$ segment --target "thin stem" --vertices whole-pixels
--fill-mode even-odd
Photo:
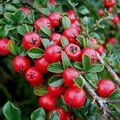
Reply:
[[[102,58],[99,54],[100,53],[96,52],[97,56],[97,57],[101,64],[102,63],[108,70],[108,71],[111,75],[116,83],[120,86],[120,80],[116,73],[114,71]]]
[[[118,100],[106,100],[106,103],[120,103],[120,99],[116,99]]]

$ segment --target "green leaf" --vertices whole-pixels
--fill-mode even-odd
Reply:
[[[62,73],[64,69],[63,68],[62,64],[58,62],[54,62],[56,63],[52,63],[47,67],[49,68],[47,68],[49,72],[58,73]]]
[[[61,77],[57,77],[53,76],[49,79],[48,84],[53,87],[57,87],[63,84],[63,81]]]
[[[88,71],[89,70],[91,65],[91,61],[89,57],[90,56],[84,55],[82,59],[83,67],[85,71]]]
[[[64,36],[63,37],[62,35],[61,40],[62,47],[64,47],[69,44],[69,43],[68,39]]]
[[[88,26],[90,28],[92,25],[93,27],[94,21],[92,17],[86,17],[86,15],[83,19],[83,21],[84,25]]]
[[[63,50],[62,53],[62,58],[63,68],[65,69],[71,65],[70,59],[69,59],[67,55]]]
[[[42,32],[48,36],[52,35],[51,34],[51,30],[47,27],[43,26],[41,29]]]
[[[81,88],[84,84],[82,78],[81,80],[80,76],[78,76],[74,78],[74,81],[77,86]]]
[[[50,120],[60,120],[59,113],[57,111],[53,111],[50,115]]]
[[[119,88],[113,92],[110,96],[109,99],[120,99],[120,88]]]
[[[17,32],[22,35],[26,34],[28,32],[32,32],[33,31],[33,27],[29,25],[25,24],[21,25],[17,27]]]
[[[50,10],[48,8],[44,8],[42,6],[39,10],[41,13],[47,16],[51,15],[50,14]]]
[[[82,63],[78,62],[75,62],[74,65],[74,67],[78,69],[78,70],[82,70],[83,68],[83,67]]]
[[[13,20],[17,23],[22,23],[22,22],[26,16],[27,15],[23,12],[25,11],[19,10],[17,11],[16,11],[13,17]]]
[[[46,117],[45,112],[43,108],[39,108],[35,110],[31,115],[31,120],[45,120]]]
[[[13,21],[13,14],[8,12],[7,12],[3,14],[6,19],[8,20]]]
[[[44,52],[42,49],[38,48],[31,48],[31,49],[27,51],[28,56],[31,58],[33,58],[33,59],[42,57]]]
[[[77,39],[78,42],[85,48],[87,46],[87,42],[84,36],[82,35],[80,35]]]
[[[39,84],[40,85],[35,86],[33,91],[36,96],[41,96],[46,94],[47,92],[47,87],[43,85]]]
[[[78,12],[84,15],[87,14],[89,14],[89,10],[84,6],[82,6],[78,8]]]
[[[3,114],[4,114],[6,119],[9,120],[20,120],[21,114],[20,109],[19,109],[12,104],[12,103],[8,101],[4,106],[3,109]]]
[[[46,48],[47,47],[51,44],[49,39],[46,38],[42,38],[42,42],[44,47]]]
[[[18,9],[13,5],[11,4],[5,4],[5,10],[14,12],[15,11]]]
[[[29,21],[26,23],[28,23],[31,24],[29,23],[33,24],[35,20],[34,15],[34,11],[32,9],[27,16],[27,18],[25,18]]]
[[[13,25],[5,25],[5,27],[4,28],[9,31],[10,30],[14,30],[16,27]]]
[[[97,87],[98,79],[98,75],[95,73],[87,73],[85,76],[86,79],[92,86]]]
[[[66,16],[63,16],[62,19],[62,28],[65,29],[69,27],[71,23],[70,19]]]
[[[93,64],[90,69],[89,71],[92,72],[100,72],[104,69],[104,65],[100,64]]]
[[[9,32],[6,28],[5,30],[5,27],[0,27],[0,37],[3,38],[7,37],[7,36]]]
[[[11,40],[10,39],[8,46],[8,47],[10,51],[13,55],[17,55],[18,53],[15,41]]]

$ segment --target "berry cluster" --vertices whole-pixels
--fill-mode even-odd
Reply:
[[[105,49],[106,44],[100,45],[99,45],[98,41],[94,38],[90,38],[90,45],[84,48],[81,46],[77,39],[81,32],[79,21],[76,17],[74,10],[70,10],[66,12],[66,15],[70,21],[70,25],[66,28],[59,30],[60,27],[61,29],[61,20],[63,16],[61,13],[57,12],[53,12],[47,17],[41,17],[36,19],[34,23],[34,27],[36,32],[29,32],[24,35],[21,43],[23,47],[26,51],[30,50],[32,48],[40,48],[44,49],[44,55],[41,57],[34,60],[33,60],[27,56],[18,55],[14,57],[13,62],[13,69],[18,73],[24,73],[25,78],[28,83],[33,87],[38,86],[36,85],[42,84],[47,86],[47,90],[48,92],[42,96],[39,97],[38,101],[40,106],[45,109],[49,111],[48,115],[50,119],[50,116],[53,111],[57,111],[59,114],[60,120],[70,120],[70,114],[69,112],[65,112],[62,108],[58,107],[57,106],[57,99],[61,96],[63,96],[63,102],[70,107],[74,108],[78,108],[83,107],[86,101],[87,97],[87,95],[84,89],[79,87],[75,84],[73,79],[81,74],[78,70],[73,67],[72,65],[65,68],[62,74],[58,74],[49,72],[48,67],[51,63],[60,62],[58,63],[62,64],[62,52],[64,51],[67,56],[70,60],[72,62],[82,62],[84,55],[88,55],[91,60],[91,64],[97,63],[96,50],[101,56]],[[110,80],[104,79],[100,80],[99,79],[97,91],[98,95],[104,98],[105,98],[109,97],[112,92],[116,89],[116,85]],[[49,38],[50,39],[50,43],[45,49],[42,44],[42,40],[43,38],[37,33],[41,31],[42,27],[46,27],[52,31],[52,33]],[[4,39],[0,39],[0,55],[5,56],[10,54],[10,52],[8,48],[9,40],[6,38],[2,38]],[[63,84],[55,87],[48,85],[46,79],[47,79],[51,78],[48,76],[57,76],[62,78],[63,80]],[[108,1],[110,0],[104,0],[104,3],[107,8],[113,7],[115,3],[114,0]],[[67,39],[67,44],[63,47],[61,43],[61,40],[63,36]],[[111,38],[107,40],[107,43],[113,44],[117,43],[115,38]],[[24,11],[26,15],[31,11],[27,8],[23,7],[19,8],[19,9]],[[94,47],[98,45],[100,47]],[[50,0],[53,2],[55,1]]]

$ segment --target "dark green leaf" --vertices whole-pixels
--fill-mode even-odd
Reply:
[[[57,87],[63,84],[63,81],[61,77],[56,77],[52,76],[48,82],[49,85],[53,87]]]
[[[43,108],[39,108],[35,110],[31,115],[31,120],[45,120],[46,117],[45,112]]]
[[[19,109],[12,104],[12,103],[8,101],[4,106],[3,108],[3,112],[5,116],[6,119],[9,120],[20,120],[21,114],[20,109]]]
[[[9,20],[12,21],[13,21],[13,14],[8,12],[6,12],[5,14],[4,12],[4,17]]]
[[[50,15],[50,10],[46,8],[43,8],[43,7],[39,9],[40,12],[45,15],[48,16]]]
[[[65,29],[69,27],[71,23],[70,19],[66,16],[63,16],[62,19],[62,28]]]
[[[43,85],[40,84],[34,87],[34,91],[33,91],[36,96],[42,96],[46,94],[47,92],[47,87]]]
[[[50,44],[50,40],[46,38],[42,38],[42,42],[45,48],[49,46]]]
[[[82,6],[78,8],[78,12],[84,15],[87,14],[89,14],[89,10],[84,6]]]
[[[78,69],[78,70],[82,70],[83,68],[83,67],[82,63],[78,62],[75,62],[74,65],[74,67]]]
[[[69,44],[68,40],[64,35],[63,37],[62,35],[61,40],[62,47],[64,47]]]
[[[85,71],[88,71],[90,69],[91,65],[91,61],[89,57],[90,56],[84,55],[82,59],[83,67]]]
[[[48,36],[52,35],[51,34],[51,30],[48,28],[44,26],[41,28],[41,31]]]
[[[89,27],[89,28],[93,26],[94,22],[94,21],[92,17],[86,17],[86,15],[83,19],[84,26],[85,25]]]
[[[44,53],[42,49],[38,48],[31,48],[30,51],[29,49],[27,53],[30,58],[34,58],[33,59],[42,57],[43,53]]]
[[[10,4],[5,4],[5,10],[10,11],[16,11],[17,9],[14,5]]]
[[[90,69],[89,71],[92,72],[100,72],[104,69],[104,65],[100,64],[93,64]]]
[[[49,72],[58,73],[62,73],[64,69],[63,68],[62,64],[58,62],[54,63],[52,63],[47,67],[49,68],[47,68]]]
[[[16,27],[13,25],[5,25],[4,29],[5,27],[5,30],[9,30],[7,31],[15,29]]]
[[[109,98],[112,99],[120,99],[120,89],[119,88],[116,90],[111,94]]]
[[[25,24],[21,25],[17,27],[17,32],[22,35],[26,34],[28,32],[32,32],[33,31],[33,27],[29,25]]]
[[[5,27],[0,27],[0,37],[3,38],[7,37],[7,36],[9,32],[6,28],[5,30]]]
[[[84,36],[82,35],[80,35],[77,39],[78,42],[84,47],[88,46],[87,45],[87,42]]]
[[[63,68],[65,69],[71,65],[70,59],[69,59],[67,55],[63,50],[62,53],[62,58]]]
[[[79,87],[82,87],[84,83],[83,82],[81,78],[79,77],[81,76],[78,76],[74,78],[74,80],[75,84]]]
[[[60,119],[59,115],[57,111],[53,111],[50,115],[50,120],[60,120]]]

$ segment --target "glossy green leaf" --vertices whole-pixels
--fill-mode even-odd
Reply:
[[[42,6],[39,10],[41,13],[47,16],[51,15],[50,14],[50,10],[48,8],[44,8]]]
[[[42,38],[42,43],[45,48],[49,46],[50,44],[50,40],[46,38]]]
[[[78,69],[78,70],[82,70],[83,68],[83,67],[82,63],[78,62],[75,62],[74,65],[74,67]]]
[[[41,31],[48,36],[52,35],[51,34],[51,30],[48,28],[44,26],[41,28]]]
[[[66,16],[63,16],[62,19],[62,28],[65,29],[69,27],[71,23],[70,19]]]
[[[60,119],[59,115],[57,111],[53,111],[50,115],[50,120],[60,120]]]
[[[83,19],[84,26],[85,25],[89,27],[89,28],[93,26],[92,25],[94,24],[94,21],[92,17],[86,17],[86,15]]]
[[[4,106],[3,108],[3,112],[5,116],[6,119],[9,120],[21,120],[20,117],[21,119],[21,114],[20,109],[19,109],[12,104],[12,103],[8,101]]]
[[[82,6],[78,8],[78,12],[84,15],[87,14],[89,14],[89,10],[84,6]]]
[[[68,39],[64,36],[63,37],[62,35],[61,40],[62,47],[64,47],[69,44],[69,43]]]
[[[119,88],[113,92],[110,96],[109,98],[112,99],[120,99],[120,88]]]
[[[75,84],[79,87],[82,87],[84,85],[83,80],[79,77],[81,76],[78,76],[74,78],[74,80]]]
[[[104,65],[100,64],[93,64],[90,69],[89,71],[92,72],[100,72],[104,69]]]

